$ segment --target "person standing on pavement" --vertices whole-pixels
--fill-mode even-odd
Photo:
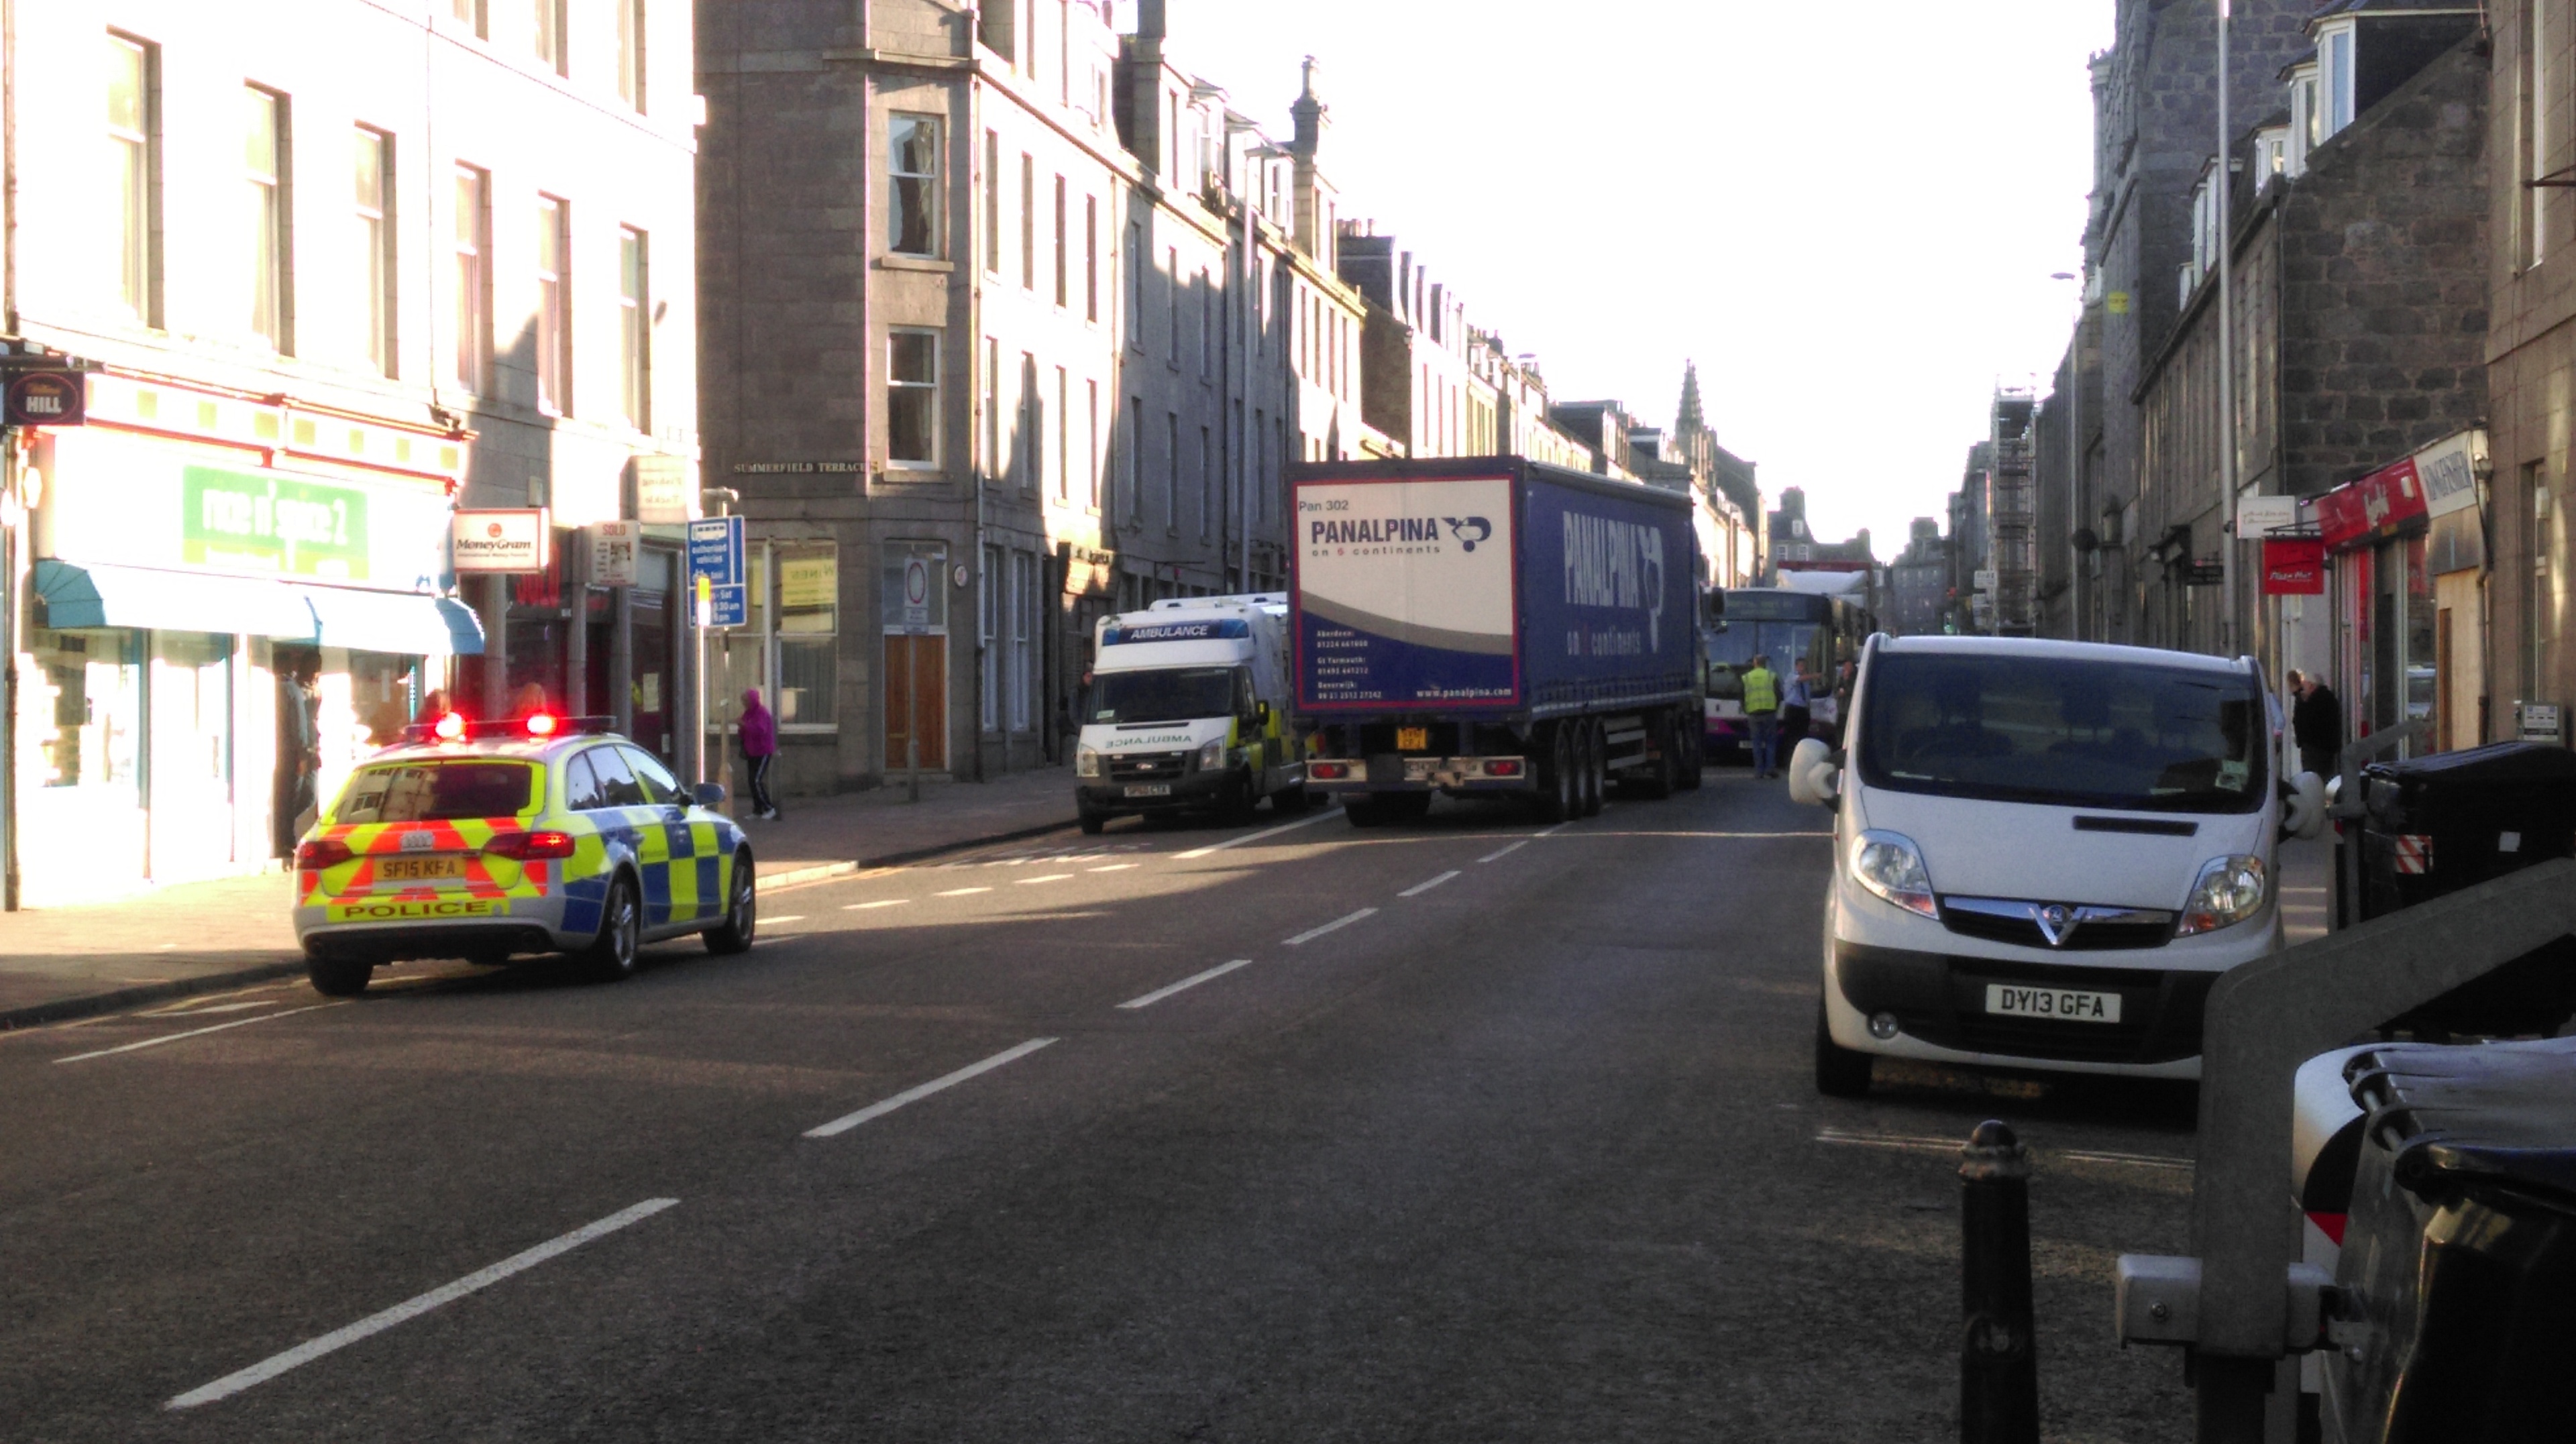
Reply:
[[[2323,778],[2336,773],[2344,740],[2340,701],[2318,678],[2293,670],[2286,675],[2290,691],[2294,694],[2293,733],[2303,770],[2316,772]]]
[[[1784,692],[1780,713],[1779,736],[1774,748],[1793,756],[1797,745],[1808,737],[1812,722],[1812,706],[1815,681],[1807,661],[1802,657],[1794,663],[1794,675]]]
[[[1856,680],[1856,663],[1848,659],[1839,662],[1832,692],[1834,704],[1834,746],[1838,751],[1843,747]]]
[[[1775,775],[1779,700],[1777,675],[1770,670],[1768,656],[1758,654],[1752,658],[1750,667],[1740,675],[1744,710],[1750,733],[1755,777],[1765,778]]]
[[[747,768],[748,785],[755,817],[777,821],[781,817],[768,791],[768,778],[777,751],[775,718],[765,706],[757,688],[750,688],[742,693],[743,708],[738,724],[738,733]]]

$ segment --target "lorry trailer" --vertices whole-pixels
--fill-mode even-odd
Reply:
[[[1700,782],[1702,691],[1698,633],[1700,567],[1689,496],[1506,456],[1475,458],[1303,464],[1289,468],[1293,524],[1290,601],[1297,729],[1307,735],[1306,786],[1340,799],[1357,827],[1424,814],[1436,794],[1524,797],[1549,821],[1597,813],[1607,785],[1622,782],[1651,797]]]

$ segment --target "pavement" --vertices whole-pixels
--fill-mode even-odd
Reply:
[[[292,873],[270,872],[205,882],[176,884],[108,902],[0,914],[0,1031],[55,1021],[302,973],[303,962],[292,931]],[[779,821],[748,820],[764,893],[970,847],[1074,826],[1073,781],[1068,766],[1004,774],[984,783],[941,782],[924,785],[918,805],[902,786],[785,802]]]
[[[2191,1414],[2170,1354],[2118,1348],[2108,1327],[2114,1254],[2184,1248],[2192,1112],[2181,1090],[2020,1082],[1890,1066],[1865,1099],[1819,1099],[1810,1082],[1818,898],[1832,860],[1825,816],[1735,772],[1703,790],[1546,828],[1505,807],[1442,804],[1421,824],[1355,831],[1335,813],[1043,837],[817,881],[765,903],[761,944],[737,959],[662,943],[628,982],[585,985],[554,969],[405,964],[347,1003],[289,981],[0,1037],[0,1431],[23,1441],[687,1441],[1289,1439],[1850,1441],[1956,1437],[1959,1142],[1982,1117],[2004,1117],[2035,1150],[2031,1205],[2044,1433],[2054,1440],[2183,1438]]]

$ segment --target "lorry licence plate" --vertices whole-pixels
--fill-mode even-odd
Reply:
[[[1397,750],[1408,752],[1428,750],[1428,727],[1398,727],[1397,732]]]
[[[463,876],[462,858],[440,856],[411,858],[401,857],[384,858],[376,864],[375,877],[385,881],[406,881],[459,878]]]
[[[1155,784],[1131,785],[1125,786],[1123,796],[1131,798],[1169,796],[1173,790],[1170,783]]]
[[[2114,993],[1989,984],[1986,990],[1986,1011],[1990,1014],[2039,1017],[2079,1021],[2118,1023],[2121,1018],[2121,995]]]

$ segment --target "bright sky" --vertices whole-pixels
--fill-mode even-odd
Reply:
[[[1672,424],[1685,359],[1697,360],[1710,420],[1723,445],[1756,462],[1766,499],[1801,486],[1819,534],[1835,540],[1867,525],[1881,560],[1892,559],[1914,515],[1940,515],[1998,384],[2027,385],[2052,373],[2071,329],[2076,286],[2049,277],[2080,269],[2080,229],[2092,172],[2088,56],[2111,43],[2113,0],[1983,0],[1966,6],[1909,0],[1296,0],[1169,0],[1174,59],[1229,92],[1231,106],[1285,140],[1302,55],[1317,56],[1331,119],[1324,159],[1349,217],[1374,219],[1465,298],[1472,323],[1499,331],[1514,352],[1535,352],[1558,400],[1618,397],[1647,425]],[[1119,27],[1133,28],[1133,0],[1121,0]]]

